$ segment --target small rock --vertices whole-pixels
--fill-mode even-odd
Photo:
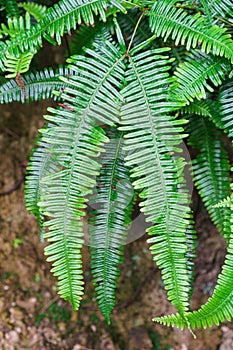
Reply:
[[[11,331],[6,334],[6,339],[10,340],[13,344],[18,342],[19,341],[19,337],[16,331],[13,330]]]

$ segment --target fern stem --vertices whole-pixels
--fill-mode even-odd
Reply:
[[[128,46],[127,53],[125,54],[129,55],[129,52],[131,48],[134,38],[136,34],[136,32],[143,17],[148,9],[149,8],[145,8],[139,18],[134,29],[134,31],[131,38],[130,42]]]

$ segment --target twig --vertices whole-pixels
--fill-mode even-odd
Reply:
[[[16,182],[11,188],[5,191],[0,192],[0,196],[8,195],[12,193],[18,189],[24,181],[25,180],[26,164],[22,163],[21,165],[22,169],[22,177],[18,180]]]

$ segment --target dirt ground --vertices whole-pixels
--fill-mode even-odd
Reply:
[[[77,350],[93,349],[122,350],[170,350],[229,350],[233,349],[233,327],[230,323],[196,332],[196,340],[186,331],[163,327],[152,322],[152,317],[167,314],[173,311],[166,298],[159,272],[151,258],[144,236],[125,247],[125,261],[121,268],[121,275],[118,286],[116,307],[113,313],[111,326],[107,326],[102,316],[96,307],[95,297],[91,283],[88,250],[84,246],[85,294],[80,311],[72,312],[70,304],[58,298],[56,281],[51,275],[43,253],[44,244],[40,242],[36,219],[26,212],[24,207],[23,183],[16,191],[0,197],[0,349],[5,350],[56,350],[62,349]],[[22,176],[22,166],[28,159],[38,128],[44,124],[42,116],[46,111],[46,103],[32,103],[22,106],[17,103],[1,107],[0,126],[0,191],[8,191]],[[211,223],[201,205],[197,218],[197,227],[199,242],[197,252],[199,257],[196,262],[196,278],[192,306],[196,308],[206,301],[212,292],[225,255],[225,243]]]

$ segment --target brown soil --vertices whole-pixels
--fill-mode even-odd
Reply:
[[[29,349],[33,350],[62,349],[80,350],[89,349],[100,350],[104,349],[147,350],[153,349],[196,350],[233,350],[233,326],[228,323],[221,326],[195,332],[198,340],[194,340],[190,332],[164,327],[151,322],[152,317],[170,313],[174,311],[167,301],[165,292],[162,285],[160,274],[151,258],[144,236],[136,242],[126,246],[124,262],[117,292],[117,305],[112,316],[112,326],[107,326],[101,314],[96,308],[95,297],[91,283],[88,252],[84,247],[84,261],[86,288],[85,295],[80,312],[72,312],[70,304],[58,298],[56,281],[51,275],[43,253],[43,245],[40,241],[36,220],[25,211],[23,197],[23,183],[20,188],[10,194],[0,197],[0,308],[1,312],[0,325],[0,348],[4,350],[20,350]],[[0,169],[0,191],[5,191],[12,187],[22,176],[22,164],[27,160],[39,127],[43,125],[42,115],[46,112],[46,104],[34,103],[22,106],[17,103],[1,107],[0,132],[0,150],[1,154]],[[212,292],[225,255],[225,242],[219,235],[203,210],[197,216],[197,227],[199,239],[195,286],[192,307],[196,308],[205,302]]]

